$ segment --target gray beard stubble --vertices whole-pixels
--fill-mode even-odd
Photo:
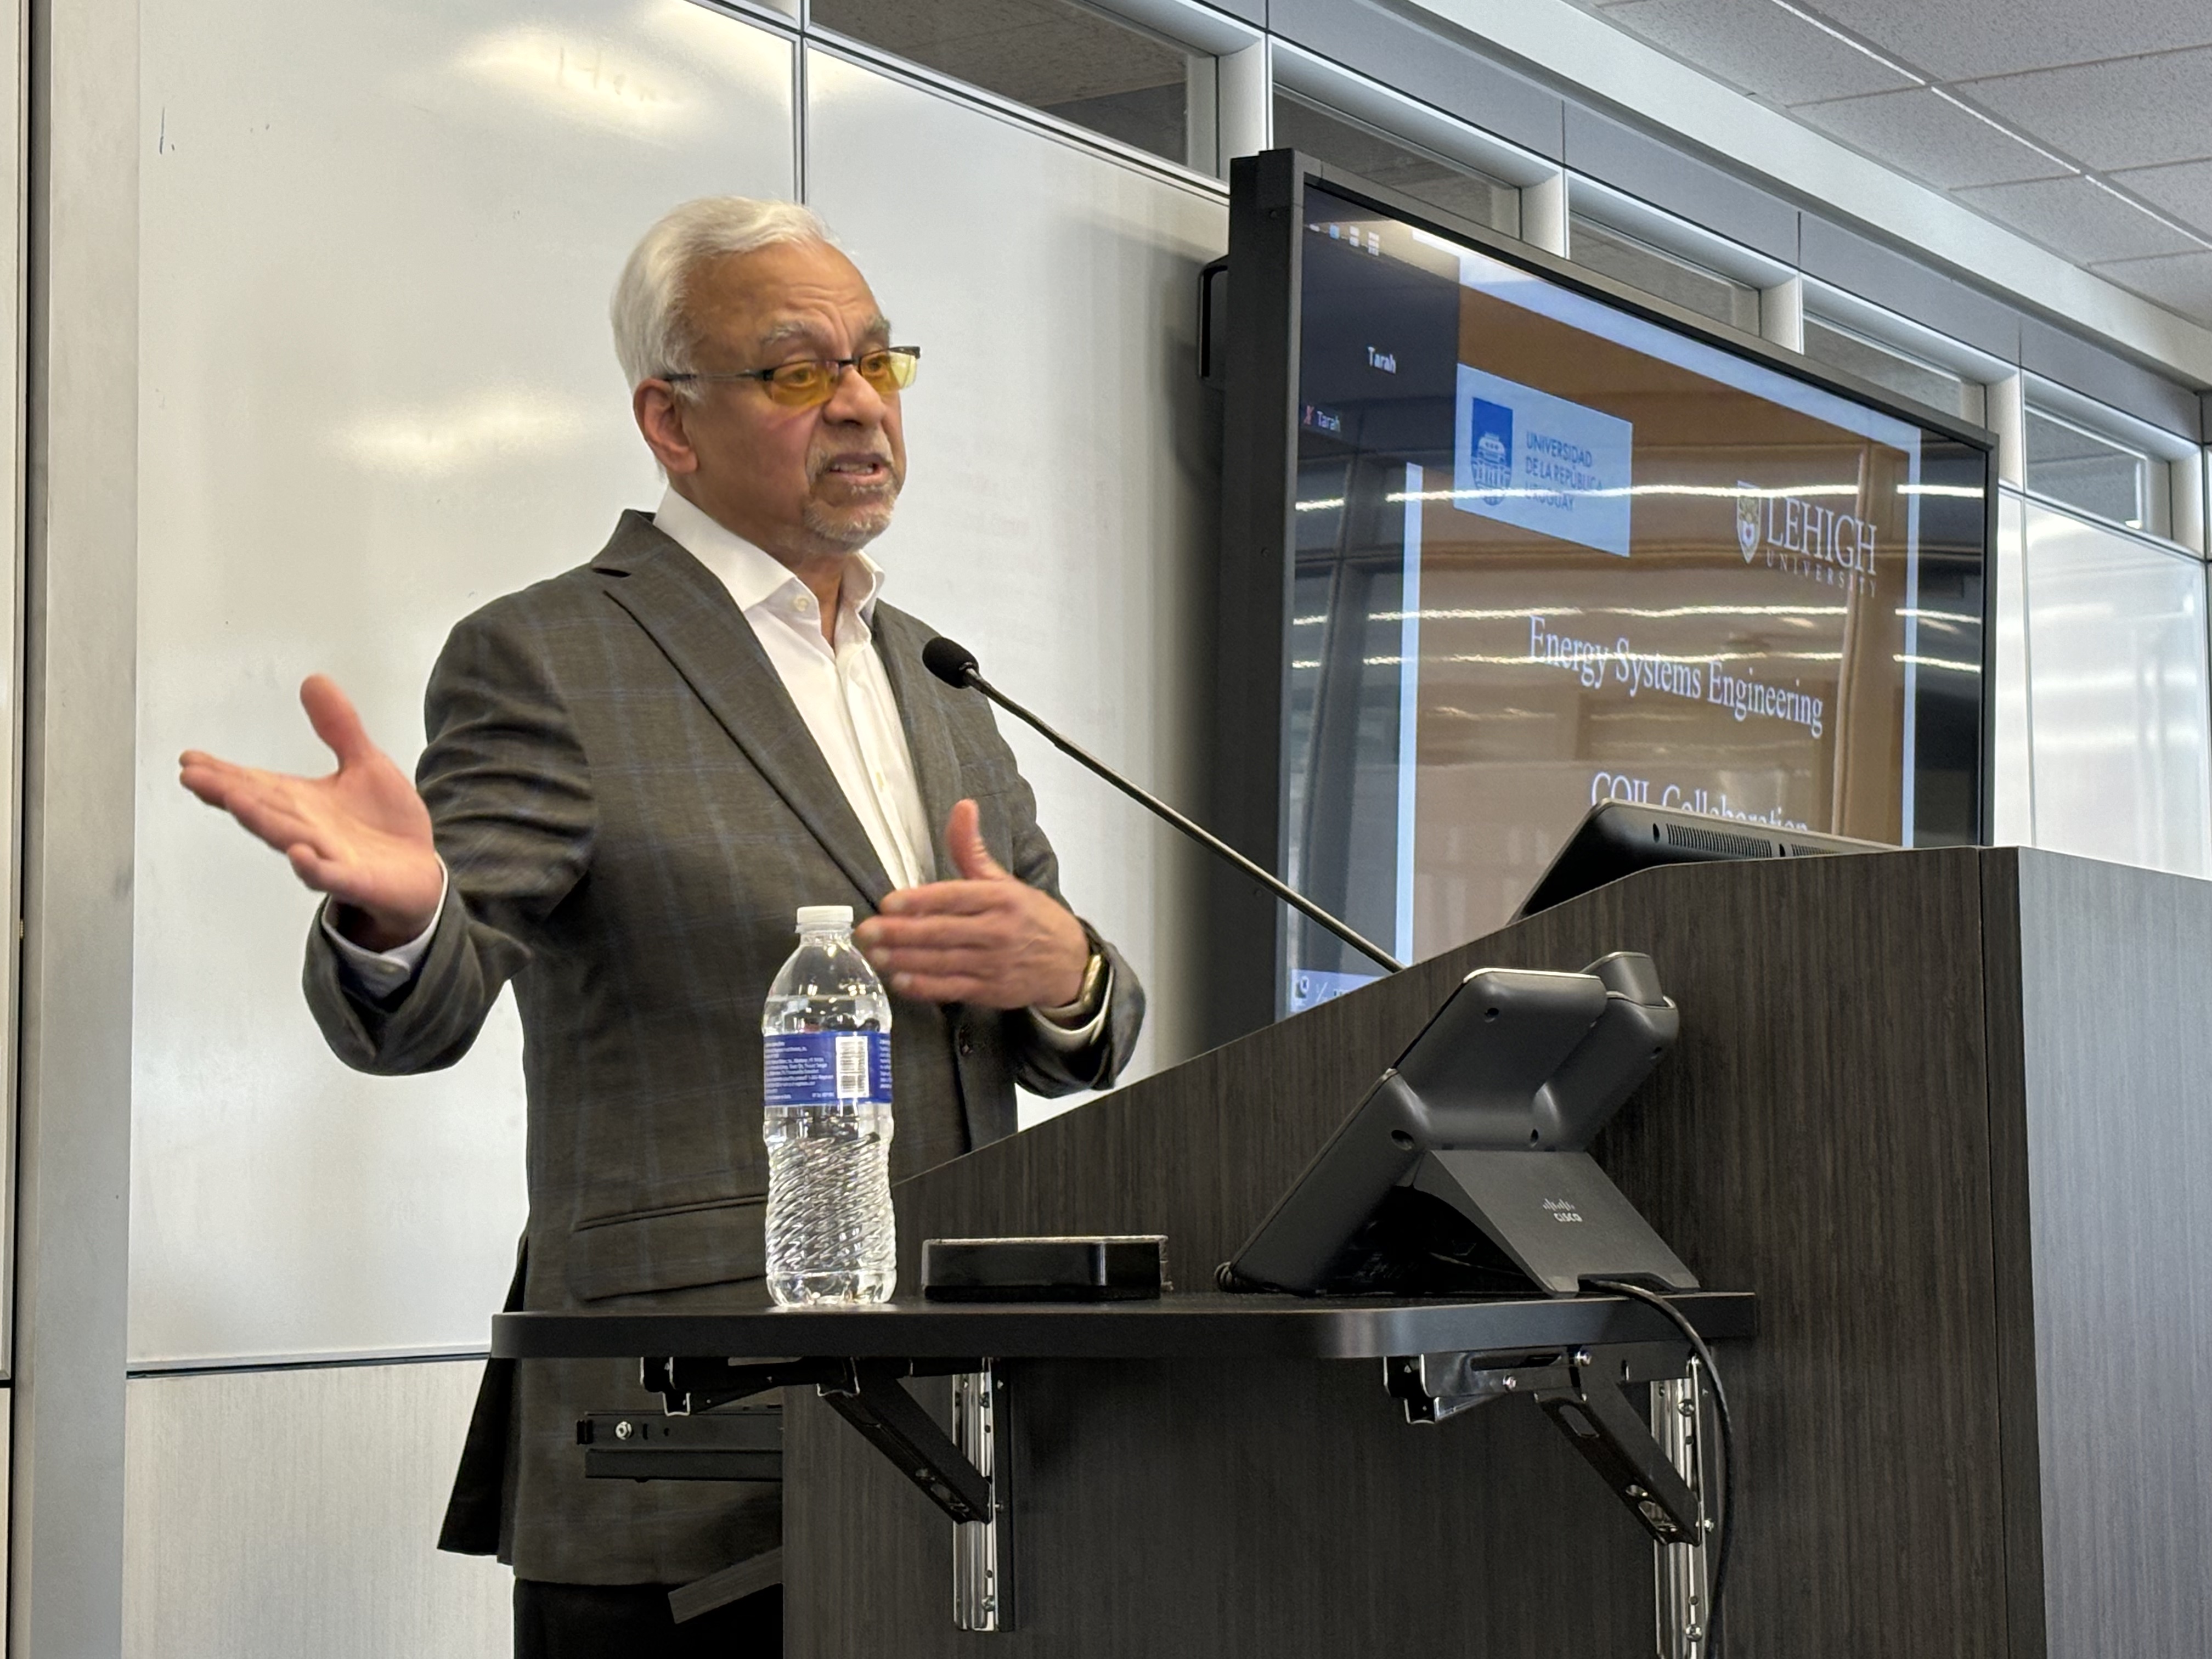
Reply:
[[[802,524],[809,533],[830,544],[856,551],[875,539],[889,527],[896,504],[897,485],[893,485],[891,497],[859,518],[836,517],[811,501],[802,510]]]

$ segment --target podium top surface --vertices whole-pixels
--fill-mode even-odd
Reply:
[[[494,1317],[490,1352],[496,1358],[533,1359],[653,1357],[732,1358],[1128,1358],[1132,1359],[1370,1358],[1425,1352],[1516,1351],[1674,1340],[1676,1328],[1657,1311],[1630,1297],[1604,1295],[1480,1299],[1319,1298],[1207,1292],[1169,1295],[1156,1300],[1088,1304],[956,1304],[905,1297],[876,1308],[776,1309],[690,1313],[630,1311],[503,1313]],[[1756,1332],[1755,1297],[1748,1292],[1698,1291],[1669,1298],[1708,1341],[1749,1338]]]

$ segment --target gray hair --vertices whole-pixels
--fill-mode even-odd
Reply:
[[[697,268],[709,260],[785,243],[817,242],[834,246],[836,240],[823,221],[808,207],[790,202],[728,196],[697,198],[672,209],[650,228],[632,252],[614,289],[610,310],[616,353],[631,389],[647,379],[693,369],[696,340],[683,315],[687,287]],[[690,382],[676,388],[688,393]]]

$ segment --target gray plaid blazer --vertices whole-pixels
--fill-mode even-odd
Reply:
[[[742,614],[715,576],[635,511],[592,563],[494,602],[455,628],[430,678],[419,781],[451,878],[451,896],[415,982],[386,1004],[356,994],[319,927],[310,931],[304,988],[329,1045],[346,1064],[373,1073],[413,1073],[451,1065],[467,1051],[501,987],[512,980],[525,1031],[529,1215],[511,1308],[755,1307],[764,1301],[759,1010],[772,977],[793,945],[797,905],[848,902],[865,915],[891,887],[866,834]],[[630,1361],[489,1365],[441,1547],[500,1555],[526,1577],[567,1583],[684,1583],[773,1546],[781,1528],[776,1487],[584,1480],[574,1424],[588,1410],[653,1408]],[[1138,978],[1102,941],[1113,966],[1113,997],[1102,1036],[1081,1054],[1061,1054],[1040,1040],[1027,1013],[897,1000],[894,1017],[895,1180],[1014,1132],[1016,1082],[1044,1095],[1110,1084],[1126,1062],[1143,1015]],[[1034,799],[981,697],[945,688],[921,666],[925,624],[879,604],[874,626],[939,845],[956,800],[975,798],[993,855],[1024,880],[1058,897],[1056,860],[1035,817]]]

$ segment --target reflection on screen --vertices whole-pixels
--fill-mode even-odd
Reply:
[[[1805,382],[1311,188],[1304,265],[1288,789],[1290,878],[1410,960],[1502,926],[1583,812],[1608,798],[1902,844],[1971,841],[1978,796],[1986,455],[1978,448]],[[1330,937],[1302,924],[1292,938],[1286,1006],[1307,1006],[1371,975]]]

